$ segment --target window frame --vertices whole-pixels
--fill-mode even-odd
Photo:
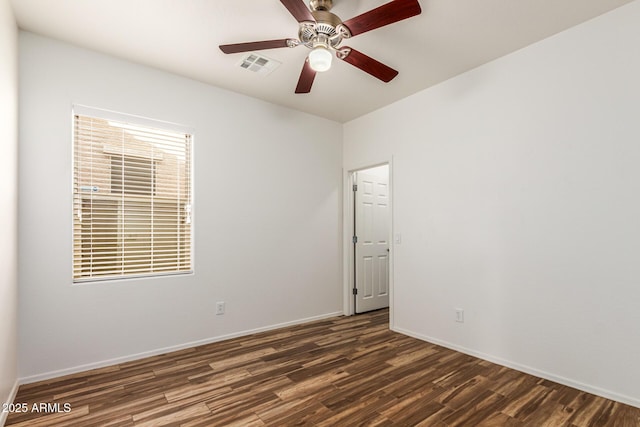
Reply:
[[[195,158],[194,154],[195,140],[194,128],[176,123],[165,121],[78,104],[72,104],[70,120],[71,124],[71,216],[71,277],[73,285],[84,285],[99,282],[115,282],[144,279],[144,280],[175,276],[184,276],[193,275],[195,271],[195,262],[194,253],[195,243],[194,239],[195,233],[195,201],[194,178]],[[141,273],[125,273],[121,275],[117,275],[82,277],[76,277],[76,254],[75,233],[77,211],[76,188],[76,119],[78,115],[126,124],[136,127],[145,127],[162,131],[182,133],[189,136],[189,172],[187,176],[189,181],[189,210],[190,224],[188,237],[189,241],[189,269],[180,271],[145,272]],[[150,162],[154,163],[156,160],[152,158]],[[123,160],[128,156],[123,155]],[[158,176],[153,176],[154,181]],[[138,197],[134,193],[132,197]],[[121,211],[117,211],[120,217]],[[154,193],[151,197],[155,197]]]

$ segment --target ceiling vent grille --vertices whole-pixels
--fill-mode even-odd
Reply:
[[[262,75],[266,76],[272,72],[282,64],[280,62],[255,53],[250,53],[241,60],[238,65],[242,68],[249,71]]]

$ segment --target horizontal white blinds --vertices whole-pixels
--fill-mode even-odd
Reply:
[[[74,281],[191,272],[191,266],[191,135],[76,114],[74,122]]]

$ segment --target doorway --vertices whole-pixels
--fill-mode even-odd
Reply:
[[[389,176],[389,164],[377,166],[352,172],[353,211],[352,224],[353,235],[352,240],[352,289],[353,313],[357,314],[389,307],[390,303],[390,254],[391,216]]]

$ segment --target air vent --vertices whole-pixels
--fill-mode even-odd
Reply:
[[[281,62],[254,53],[250,53],[241,60],[239,64],[240,67],[246,70],[260,74],[265,76],[269,74],[281,65]]]

